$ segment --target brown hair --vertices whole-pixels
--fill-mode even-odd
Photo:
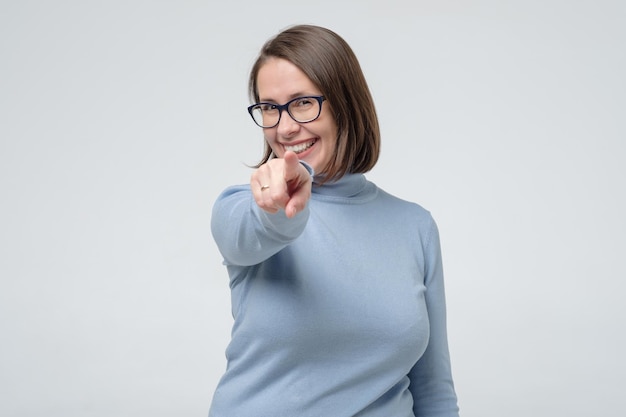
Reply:
[[[282,58],[297,66],[320,90],[332,110],[338,129],[338,135],[334,156],[322,171],[324,175],[323,182],[339,178],[348,173],[364,173],[372,169],[378,160],[380,149],[380,131],[374,104],[366,81],[356,56],[345,40],[331,30],[322,27],[309,25],[299,25],[288,28],[266,42],[251,70],[249,81],[249,97],[255,102],[259,101],[257,78],[259,70],[269,58]],[[259,167],[275,156],[266,141],[263,159],[255,167]]]

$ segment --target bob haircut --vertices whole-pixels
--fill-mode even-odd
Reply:
[[[322,171],[321,183],[341,178],[345,173],[364,173],[370,171],[377,162],[380,151],[380,130],[373,100],[359,63],[354,53],[345,40],[331,30],[322,27],[310,25],[299,25],[288,28],[266,42],[252,68],[249,80],[249,94],[254,103],[259,101],[257,81],[258,72],[265,62],[272,58],[281,58],[290,62],[300,69],[324,95],[336,122],[338,134],[334,156]],[[259,167],[275,156],[266,140],[263,159],[254,167]]]

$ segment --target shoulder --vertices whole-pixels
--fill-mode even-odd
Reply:
[[[430,211],[418,203],[400,198],[389,193],[378,187],[378,199],[386,216],[391,217],[397,222],[402,225],[404,229],[413,233],[417,232],[423,242],[428,242],[434,237],[438,236],[438,229],[434,218]]]
[[[389,210],[398,211],[411,216],[418,220],[429,223],[434,221],[430,211],[425,208],[421,205],[415,202],[409,201],[393,195],[378,187],[378,197],[380,200]]]

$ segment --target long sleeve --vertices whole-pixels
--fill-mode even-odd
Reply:
[[[430,213],[419,205],[399,199],[378,188],[361,174],[347,174],[338,181],[314,187],[306,209],[290,220],[281,212],[271,216],[258,208],[247,185],[225,190],[214,205],[212,231],[229,273],[233,319],[232,339],[226,351],[228,366],[216,390],[209,415],[213,417],[294,417],[313,417],[337,415],[367,417],[458,417],[446,340],[444,291],[438,232]]]
[[[446,311],[442,259],[438,229],[433,220],[424,248],[425,253],[424,278],[426,289],[426,304],[430,326],[430,335],[428,345],[423,355],[410,372],[410,389],[414,398],[414,415],[421,417],[458,417],[458,406],[452,378],[447,336],[446,321]]]
[[[218,198],[213,208],[211,223],[211,230],[215,241],[223,257],[225,265],[251,266],[262,262],[282,249],[298,237],[305,228],[309,215],[309,210],[308,206],[293,218],[289,219],[282,210],[275,214],[268,213],[260,209],[254,201],[249,186],[234,186],[226,189]]]

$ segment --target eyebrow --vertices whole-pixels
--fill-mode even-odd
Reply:
[[[299,92],[292,94],[289,96],[287,101],[289,101],[295,98],[300,97],[314,96],[321,95],[321,93],[312,93]],[[271,98],[259,98],[259,102],[269,102],[278,104],[279,103],[275,100]]]

